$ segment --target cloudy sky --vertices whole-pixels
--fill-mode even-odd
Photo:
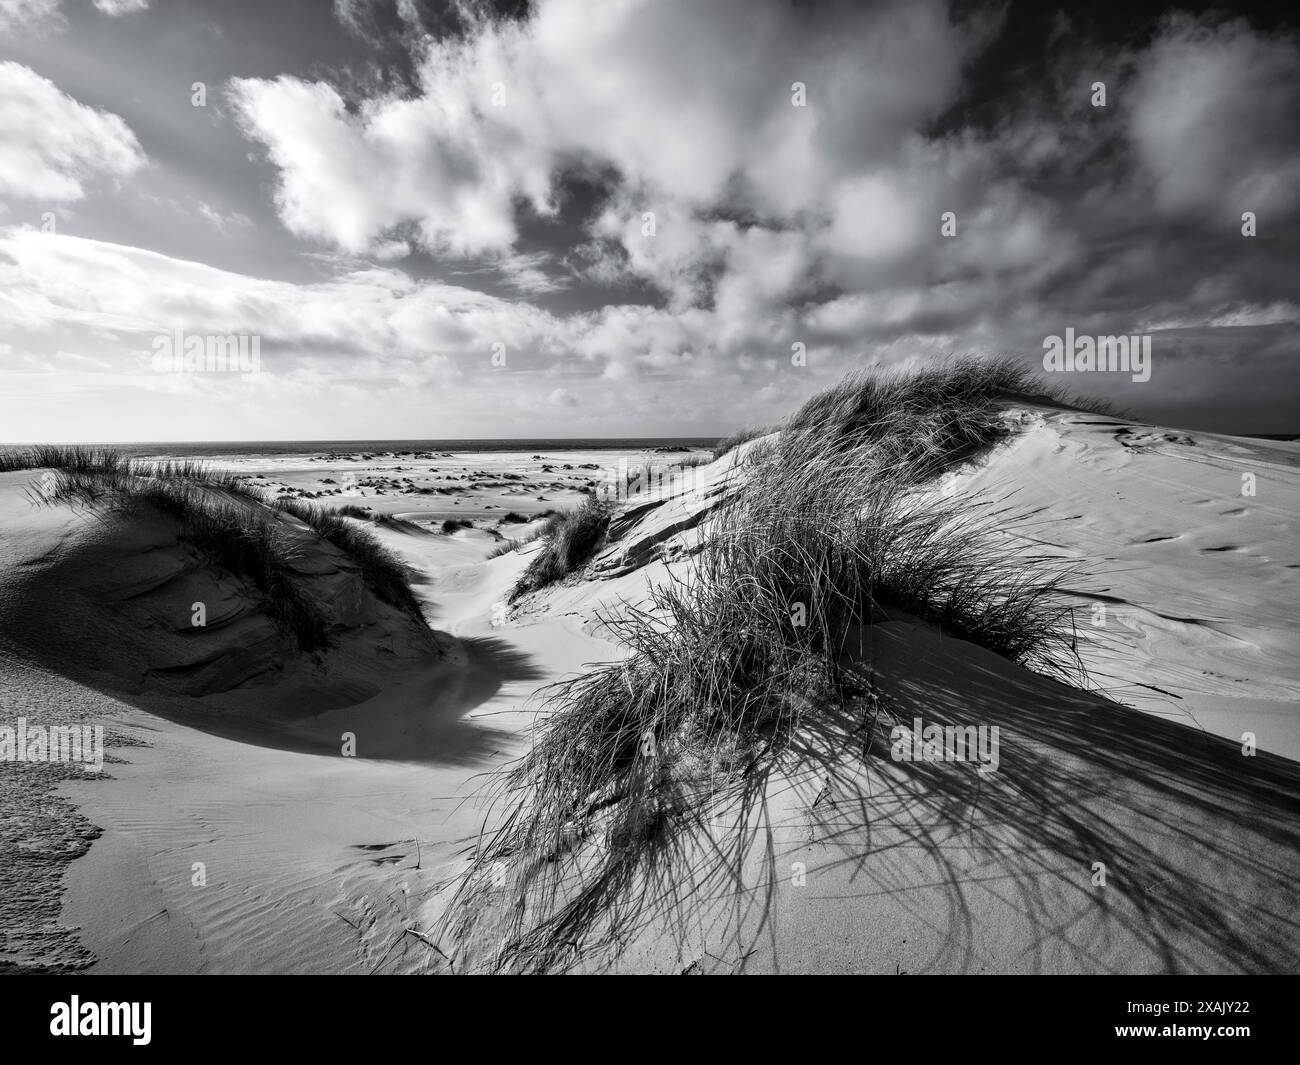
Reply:
[[[1010,353],[1039,368],[1049,334],[1151,334],[1155,353],[1149,383],[1118,374],[1059,375],[1056,383],[1111,398],[1152,421],[1232,432],[1300,430],[1300,33],[1266,11],[1158,7],[955,2],[850,3],[737,0],[518,0],[505,4],[364,0],[0,0],[0,440],[177,440],[706,435],[780,419],[802,398],[858,366],[918,364],[951,353]],[[155,337],[179,329],[187,336],[242,334],[261,338],[258,374],[158,374],[151,365]]]

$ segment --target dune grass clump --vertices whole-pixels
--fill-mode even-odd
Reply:
[[[553,509],[549,509],[531,519],[535,521],[545,519],[537,528],[525,535],[515,538],[504,538],[490,550],[486,558],[490,560],[503,556],[546,536],[553,534],[559,523],[557,516],[559,512]]]
[[[1011,360],[985,362],[953,360],[919,372],[857,373],[808,400],[787,420],[783,447],[824,436],[836,446],[875,445],[891,449],[895,461],[908,464],[913,477],[925,478],[953,466],[1007,432],[999,399],[1007,395],[1023,395],[1038,387],[1036,379]]]
[[[420,618],[422,614],[419,602],[411,588],[409,573],[404,563],[366,528],[349,522],[341,513],[330,508],[294,500],[277,502],[276,507],[299,519],[323,539],[340,549],[357,567],[364,582],[381,599]]]
[[[895,460],[909,465],[913,477],[919,480],[951,468],[1007,434],[1003,401],[1009,398],[1040,399],[1108,415],[1112,409],[1102,401],[1077,398],[1060,389],[1046,386],[1018,360],[1007,357],[998,359],[950,358],[935,366],[917,371],[859,372],[809,399],[785,422],[784,444],[824,433],[845,446],[868,442],[892,449]]]
[[[512,599],[559,581],[585,564],[595,551],[605,535],[612,515],[612,506],[605,501],[589,496],[576,510],[558,512],[549,517],[538,534],[547,541],[520,578],[511,595]]]
[[[441,530],[443,534],[450,535],[462,529],[468,529],[473,528],[473,521],[466,519],[447,519],[442,523]]]
[[[303,538],[279,514],[289,514],[352,558],[364,582],[383,600],[423,618],[405,567],[367,529],[348,522],[339,511],[287,497],[272,501],[245,477],[191,460],[146,461],[129,459],[113,449],[74,447],[39,447],[0,452],[0,470],[49,468],[51,475],[33,488],[37,499],[45,504],[66,503],[122,511],[148,506],[175,519],[184,538],[221,566],[250,580],[264,596],[275,619],[304,652],[326,647],[329,622],[322,608],[301,589],[296,567],[303,554]]]
[[[250,483],[246,476],[214,468],[202,462],[190,459],[170,459],[151,461],[128,458],[117,449],[75,445],[37,445],[32,447],[0,450],[0,472],[46,468],[79,480],[78,494],[86,498],[92,498],[97,488],[104,491],[120,490],[141,478],[166,482],[190,484],[207,491],[261,503],[266,502],[263,491]]]
[[[110,461],[101,470],[84,464],[53,471],[51,480],[38,487],[39,497],[45,504],[70,503],[125,513],[145,507],[176,519],[181,535],[214,563],[251,581],[262,594],[278,626],[292,638],[300,650],[310,652],[326,647],[328,622],[320,607],[301,590],[292,573],[302,553],[301,542],[259,497],[250,497],[240,484],[219,474],[209,479],[205,470],[192,466],[182,478],[170,464],[119,463]]]
[[[500,543],[496,544],[487,554],[486,559],[489,560],[497,558],[516,550],[526,542],[522,540],[503,539]]]
[[[498,783],[509,812],[481,843],[450,911],[452,932],[461,943],[483,936],[496,946],[490,968],[529,971],[563,970],[585,949],[616,948],[678,896],[690,852],[693,892],[724,891],[749,852],[752,817],[768,775],[800,756],[796,739],[821,722],[851,716],[870,736],[881,707],[861,662],[872,623],[894,614],[920,618],[1030,668],[1069,680],[1080,677],[1071,610],[1059,591],[1067,573],[1055,558],[1037,554],[998,505],[920,492],[927,479],[1000,433],[998,390],[1029,383],[995,366],[986,376],[963,364],[915,380],[851,381],[806,404],[775,440],[752,451],[747,481],[714,516],[690,570],[650,589],[650,600],[606,619],[628,656],[551,687],[530,749]],[[729,810],[730,828],[718,839],[706,825],[717,810]],[[511,872],[505,889],[495,889],[491,873],[502,864]],[[711,867],[700,870],[699,854],[713,855]]]
[[[125,465],[128,461],[116,449],[78,445],[35,445],[30,447],[13,448],[0,451],[0,472],[8,472],[43,468],[60,469],[75,472],[89,472],[93,470],[111,470]]]
[[[719,441],[712,450],[712,459],[715,461],[728,453],[738,446],[749,441],[769,434],[773,430],[761,427],[746,427],[738,430]]]

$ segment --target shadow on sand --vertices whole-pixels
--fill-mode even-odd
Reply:
[[[702,802],[698,788],[668,783],[656,829],[626,846],[593,836],[569,854],[542,856],[522,877],[523,890],[479,897],[469,948],[481,968],[555,971],[685,967],[689,971],[1062,972],[1294,972],[1300,965],[1300,764],[1265,753],[1244,756],[1241,745],[1120,705],[1025,671],[984,650],[919,625],[895,622],[868,629],[870,644],[854,664],[876,697],[806,713],[799,732]],[[998,728],[1000,762],[995,772],[981,776],[970,762],[894,762],[890,755],[890,727],[923,723]]]
[[[393,626],[375,632],[361,626],[339,636],[338,645],[315,657],[296,652],[277,639],[270,623],[243,603],[256,603],[250,591],[243,600],[221,589],[198,564],[168,569],[157,564],[158,557],[188,558],[171,538],[154,530],[100,522],[83,528],[54,552],[21,561],[0,598],[0,630],[16,654],[46,670],[150,714],[222,738],[291,752],[341,755],[344,732],[355,735],[355,757],[443,765],[482,765],[515,735],[465,718],[511,683],[529,684],[544,675],[526,656],[498,638],[459,640],[442,633],[406,641],[392,654]],[[236,606],[204,629],[188,630],[189,605],[195,599]],[[197,682],[223,669],[209,692]],[[40,721],[41,708],[31,707],[25,716]]]

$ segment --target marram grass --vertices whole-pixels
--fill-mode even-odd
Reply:
[[[684,573],[650,589],[650,600],[605,618],[627,655],[548,689],[528,752],[496,780],[499,822],[479,843],[447,914],[448,930],[457,944],[488,942],[492,949],[468,964],[499,971],[551,972],[573,966],[588,952],[616,951],[650,920],[670,914],[682,893],[698,897],[733,887],[752,845],[768,776],[807,749],[806,736],[835,734],[834,721],[874,722],[880,708],[855,644],[878,618],[902,611],[1037,671],[1068,681],[1082,680],[1071,610],[1059,592],[1069,574],[1057,559],[1037,553],[1008,510],[992,503],[922,491],[928,481],[1006,435],[1001,400],[1008,394],[1042,394],[1034,381],[1005,364],[952,363],[922,374],[852,379],[805,403],[774,439],[751,450],[747,481],[709,521],[701,551]],[[727,810],[720,835],[713,821]]]
[[[303,536],[284,515],[290,516],[342,551],[354,562],[363,580],[380,599],[423,618],[405,567],[369,530],[346,519],[341,511],[292,499],[272,500],[240,475],[188,460],[149,461],[128,459],[113,449],[78,447],[41,446],[0,452],[0,471],[47,469],[49,474],[32,485],[32,497],[44,504],[66,503],[119,512],[147,507],[175,518],[183,537],[219,565],[251,581],[263,596],[275,620],[304,652],[325,647],[329,622],[320,606],[303,592],[296,568],[305,547]]]

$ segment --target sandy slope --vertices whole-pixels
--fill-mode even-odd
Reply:
[[[808,741],[807,757],[774,773],[767,790],[777,877],[761,862],[747,871],[748,890],[736,895],[729,869],[704,859],[682,872],[684,927],[650,905],[622,958],[591,956],[583,967],[687,971],[1251,971],[1296,969],[1300,730],[1296,700],[1296,520],[1300,513],[1296,448],[1177,433],[1090,416],[1035,407],[1018,413],[1022,432],[956,481],[1011,499],[1036,522],[1032,533],[1094,574],[1078,586],[1083,604],[1106,603],[1106,627],[1087,632],[1083,651],[1097,683],[1144,714],[1048,683],[974,648],[899,620],[877,628],[863,658],[887,682],[898,714],[1001,726],[1003,769],[977,786],[966,766],[903,767],[878,759],[868,777],[850,756],[858,723],[830,722]],[[109,769],[113,779],[59,785],[89,820],[67,806],[59,824],[22,821],[35,851],[98,824],[105,833],[70,870],[62,923],[81,927],[80,940],[62,935],[69,965],[93,950],[99,971],[446,971],[446,960],[414,933],[433,929],[484,811],[470,797],[525,741],[530,696],[545,682],[617,653],[598,617],[688,562],[707,512],[744,471],[729,459],[683,476],[682,492],[660,505],[636,504],[587,576],[505,606],[508,591],[536,545],[484,562],[499,533],[477,529],[450,537],[382,533],[424,577],[418,588],[431,626],[451,635],[428,668],[365,667],[357,694],[273,727],[255,713],[274,685],[217,722],[100,690],[23,640],[0,640],[0,706],[60,705],[147,741]],[[0,477],[0,633],[11,637],[16,595],[30,615],[33,574],[48,574],[80,526],[68,512],[30,510],[13,475]],[[352,728],[375,745],[353,760],[337,755],[337,736]],[[1238,741],[1253,730],[1262,754],[1244,759]],[[1257,473],[1257,496],[1240,497],[1241,472]],[[1106,863],[1108,886],[1093,885],[1093,862]],[[40,938],[25,937],[23,951],[40,961]],[[192,884],[195,861],[204,863],[207,886]],[[400,514],[411,492],[390,501]],[[50,605],[50,626],[66,623]]]
[[[722,831],[707,845],[677,840],[694,858],[680,862],[681,907],[634,893],[633,917],[603,931],[630,945],[573,959],[577,969],[675,972],[850,971],[887,972],[1291,972],[1300,966],[1300,731],[1296,581],[1300,480],[1295,447],[1160,430],[1046,407],[1016,409],[1017,436],[937,490],[973,490],[1014,505],[1034,541],[1082,565],[1075,590],[1090,622],[1094,603],[1107,607],[1080,637],[1094,685],[1142,712],[1043,680],[977,648],[901,619],[876,627],[861,656],[896,719],[999,727],[1003,766],[986,782],[965,766],[899,766],[883,758],[860,768],[861,722],[823,722],[806,737],[799,757],[775,769],[748,820],[747,861],[718,855],[738,839]],[[683,497],[644,509],[590,570],[604,582],[545,591],[522,611],[562,610],[591,616],[688,557],[700,533],[691,518],[727,491],[720,463]],[[1242,472],[1256,474],[1256,497],[1241,497]],[[1259,752],[1247,756],[1240,742],[1253,732]]]
[[[1004,497],[1033,518],[1033,535],[1084,565],[1093,576],[1077,583],[1086,607],[1085,660],[1099,685],[1121,701],[1237,741],[1252,731],[1260,748],[1300,761],[1300,470],[1300,445],[1173,432],[1095,415],[1039,410],[1022,414],[1025,431],[974,475],[962,478],[964,489]],[[1254,474],[1254,496],[1242,496],[1243,474]]]
[[[325,544],[304,562],[313,583],[350,627],[320,663],[287,654],[238,582],[205,569],[162,522],[107,523],[63,508],[34,509],[23,490],[34,474],[6,474],[0,485],[0,720],[108,722],[115,759],[103,778],[87,779],[80,768],[14,763],[1,766],[0,906],[6,919],[0,964],[113,972],[402,971],[424,968],[436,954],[415,935],[414,900],[434,894],[483,816],[470,799],[478,774],[513,754],[529,719],[520,706],[538,685],[608,651],[562,618],[499,639],[493,610],[526,562],[514,555],[483,563],[500,534],[477,529],[448,536],[378,531],[424,575],[419,590],[432,625],[458,638],[411,631],[402,618],[352,587],[345,563]],[[205,600],[211,623],[199,634],[190,630],[190,603]],[[358,758],[342,757],[340,739],[354,732]],[[98,836],[91,854],[67,867]],[[68,888],[60,915],[59,880]]]

